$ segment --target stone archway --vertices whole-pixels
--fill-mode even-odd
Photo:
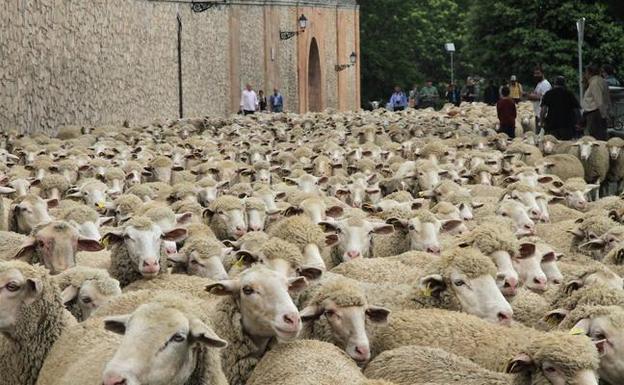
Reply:
[[[308,110],[314,112],[322,111],[323,107],[322,98],[322,89],[321,68],[319,48],[315,38],[313,38],[311,42],[308,60]]]

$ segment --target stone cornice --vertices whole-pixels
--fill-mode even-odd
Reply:
[[[352,8],[360,8],[356,0],[214,0],[209,2],[214,2],[220,6],[229,5],[254,5],[261,6],[265,5],[280,6],[294,6],[327,7]],[[187,3],[202,2],[201,0],[146,0],[153,2]]]

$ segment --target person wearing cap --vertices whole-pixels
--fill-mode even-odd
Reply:
[[[516,104],[520,102],[523,91],[522,86],[517,80],[517,79],[516,75],[512,75],[510,79],[509,90],[510,88],[510,95],[511,99],[513,99]]]
[[[510,90],[508,86],[502,86],[501,93],[502,98],[498,100],[496,107],[497,107],[497,113],[499,120],[499,132],[507,134],[510,139],[515,138],[515,122],[517,115],[516,105],[510,95]]]
[[[570,140],[579,136],[579,132],[576,128],[580,119],[580,104],[576,97],[565,85],[565,79],[562,75],[555,78],[554,87],[543,95],[541,105],[541,121],[546,134],[554,135],[558,140]]]

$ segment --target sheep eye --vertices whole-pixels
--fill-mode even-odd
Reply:
[[[89,297],[83,297],[82,296],[81,301],[86,304],[92,303],[92,299]]]
[[[547,367],[543,368],[544,371],[550,373],[555,373],[556,371],[557,370],[553,367]]]
[[[245,295],[250,295],[254,293],[254,290],[249,286],[244,286],[242,290]]]
[[[606,340],[607,338],[605,334],[601,332],[596,332],[594,336],[593,337],[594,340],[598,341],[602,340]]]
[[[325,313],[326,316],[331,317],[335,316],[336,314],[337,313],[333,310],[326,310]]]
[[[199,264],[198,261],[193,259],[193,260],[190,261],[190,263],[195,265]]]
[[[184,342],[186,339],[187,338],[183,335],[179,333],[175,333],[171,338],[170,341],[178,343]]]
[[[8,291],[11,292],[17,292],[15,291],[19,290],[20,286],[15,283],[11,282],[5,286]]]
[[[465,281],[461,280],[455,280],[453,283],[454,285],[458,287],[463,286],[465,285]]]
[[[508,216],[506,212],[505,214],[504,212],[500,214],[501,216],[506,217]]]
[[[416,230],[415,226],[411,225],[408,227],[410,231],[415,231]]]

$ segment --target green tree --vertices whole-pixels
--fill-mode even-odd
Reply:
[[[485,74],[505,78],[512,74],[517,74],[524,83],[532,84],[531,74],[535,64],[539,63],[544,66],[547,76],[551,77],[561,74],[567,77],[569,86],[577,81],[577,35],[575,21],[581,17],[586,17],[584,56],[584,63],[594,62],[599,64],[610,63],[617,67],[624,65],[624,52],[621,48],[624,44],[624,29],[621,24],[615,23],[605,3],[595,2],[556,0],[516,0],[511,7],[508,1],[501,0],[475,0],[470,7],[466,20],[467,44],[469,48],[470,61]]]
[[[426,80],[449,82],[450,66],[448,54],[444,50],[444,43],[453,40],[458,48],[457,61],[461,63],[461,38],[465,25],[463,12],[454,0],[394,0],[374,1],[366,0],[360,2],[362,69],[362,103],[372,100],[387,100],[394,85],[398,84],[408,90],[415,83],[421,83]],[[456,69],[462,69],[460,64]]]

